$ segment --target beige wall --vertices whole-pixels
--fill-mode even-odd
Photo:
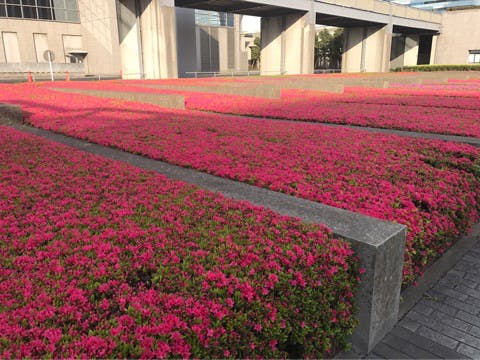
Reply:
[[[405,41],[405,42],[404,66],[412,66],[417,65],[419,48],[419,36],[417,35],[407,35]]]
[[[392,33],[390,25],[380,27],[369,27],[351,28],[345,29],[345,37],[344,52],[342,60],[342,72],[384,72],[390,70],[390,60],[392,41]]]
[[[82,29],[81,34],[83,38],[83,45],[89,53],[87,57],[88,62],[87,67],[87,73],[96,74],[120,74],[120,53],[115,0],[78,0],[80,13],[81,25]]]
[[[261,20],[261,39],[262,43],[261,58],[261,71],[262,75],[290,74],[313,74],[314,65],[315,18],[311,13],[271,17],[263,17]]]
[[[37,63],[37,57],[34,39],[34,34],[46,34],[47,47],[55,53],[55,63],[65,63],[64,39],[70,36],[80,37],[82,46],[88,53],[85,63],[86,73],[95,74],[120,74],[120,58],[116,20],[115,0],[105,0],[101,1],[89,0],[78,0],[81,24],[49,21],[44,21],[21,19],[2,18],[0,22],[0,32],[17,32],[21,63]],[[6,62],[3,46],[3,41],[0,41],[0,63]]]
[[[480,49],[480,8],[476,9],[460,10],[444,12],[442,30],[436,45],[435,64],[468,64],[468,50]]]

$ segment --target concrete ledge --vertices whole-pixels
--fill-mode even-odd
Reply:
[[[193,86],[171,85],[158,85],[138,84],[141,86],[151,88],[170,90],[183,91],[207,93],[222,94],[242,96],[248,96],[266,98],[273,98],[277,99],[280,98],[280,89],[272,86],[257,84],[254,86],[234,86],[227,84],[217,84],[214,86]]]
[[[23,112],[19,106],[4,103],[0,103],[0,125],[6,125],[19,124],[23,123],[23,121],[24,117]]]
[[[399,305],[406,234],[405,226],[380,220],[348,211],[261,188],[173,165],[114,149],[65,136],[44,130],[23,125],[13,124],[15,129],[34,134],[88,152],[162,174],[171,179],[183,181],[237,200],[247,201],[255,205],[265,207],[281,214],[299,218],[308,223],[323,224],[332,230],[337,237],[349,240],[359,257],[361,266],[365,271],[361,278],[360,288],[356,295],[359,311],[358,315],[360,322],[351,338],[355,350],[366,355],[393,327],[397,323]]]
[[[344,93],[344,84],[327,81],[322,80],[318,80],[314,82],[312,81],[303,81],[287,80],[282,82],[279,88],[284,89],[291,89],[312,90],[333,93]]]
[[[65,88],[51,88],[51,90],[70,93],[74,93],[104,98],[111,98],[129,101],[154,104],[164,108],[179,109],[185,110],[185,99],[183,95],[169,94],[156,94],[137,92],[118,92],[114,91],[92,90]]]

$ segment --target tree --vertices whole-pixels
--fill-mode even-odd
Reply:
[[[256,36],[254,40],[254,45],[250,47],[251,49],[251,63],[250,65],[251,69],[259,69],[260,64],[261,50],[261,41],[260,37]]]
[[[343,48],[343,29],[338,28],[332,33],[329,29],[324,28],[316,34],[315,41],[315,69],[337,69],[341,68],[341,63]]]

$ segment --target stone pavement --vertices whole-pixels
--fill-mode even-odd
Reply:
[[[401,320],[389,334],[381,341],[367,358],[401,359],[405,358],[426,359],[436,358],[453,359],[480,359],[480,240],[471,248],[454,267],[445,274]]]

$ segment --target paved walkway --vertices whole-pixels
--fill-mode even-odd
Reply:
[[[465,358],[480,359],[480,241],[478,241],[437,284],[425,293],[422,298],[403,318],[397,325],[374,350],[367,358],[401,359],[405,358],[426,359],[436,358],[453,359]]]

